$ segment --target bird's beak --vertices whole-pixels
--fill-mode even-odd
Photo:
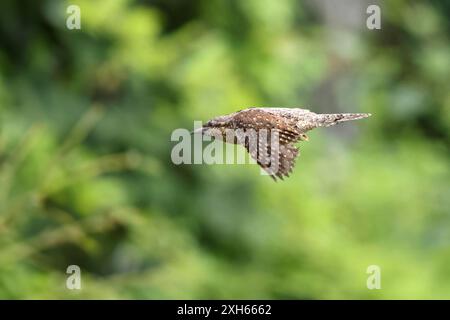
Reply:
[[[191,130],[191,134],[202,134],[205,130],[207,128],[201,127],[200,127],[196,129],[192,131]]]

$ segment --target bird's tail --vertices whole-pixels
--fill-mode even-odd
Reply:
[[[356,120],[364,118],[371,116],[371,114],[369,113],[342,113],[340,114],[317,114],[317,126],[322,127],[326,127],[334,125],[338,123],[347,121]]]

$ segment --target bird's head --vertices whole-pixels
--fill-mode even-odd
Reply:
[[[227,129],[230,129],[231,116],[230,115],[226,115],[224,116],[220,116],[212,119],[205,123],[202,127],[195,130],[191,133],[200,133],[203,135],[211,136],[224,135]]]

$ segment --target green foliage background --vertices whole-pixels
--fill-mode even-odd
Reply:
[[[382,15],[382,30],[366,29],[367,1],[221,0],[184,1],[180,0],[30,1],[3,0],[0,11],[0,298],[92,298],[107,299],[242,298],[371,299],[450,298],[450,188],[449,183],[450,81],[449,1],[378,1]],[[174,165],[171,161],[171,132],[176,128],[192,128],[193,120],[204,120],[251,106],[306,107],[317,112],[372,112],[372,118],[312,132],[308,143],[301,144],[301,157],[291,178],[279,184],[260,174],[256,165]],[[76,292],[65,289],[67,265],[80,265],[82,272],[82,290]],[[381,266],[382,290],[366,289],[367,267],[373,264]],[[81,9],[81,30],[66,29],[67,5],[76,3]]]

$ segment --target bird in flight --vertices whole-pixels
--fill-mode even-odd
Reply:
[[[210,120],[200,128],[192,132],[213,137],[228,143],[239,144],[244,146],[249,154],[257,163],[263,169],[275,180],[288,177],[295,165],[296,158],[299,154],[299,150],[295,145],[296,141],[309,141],[306,132],[318,127],[327,127],[342,122],[370,117],[370,113],[365,113],[317,114],[306,109],[294,108],[249,108],[231,114],[217,117]]]

